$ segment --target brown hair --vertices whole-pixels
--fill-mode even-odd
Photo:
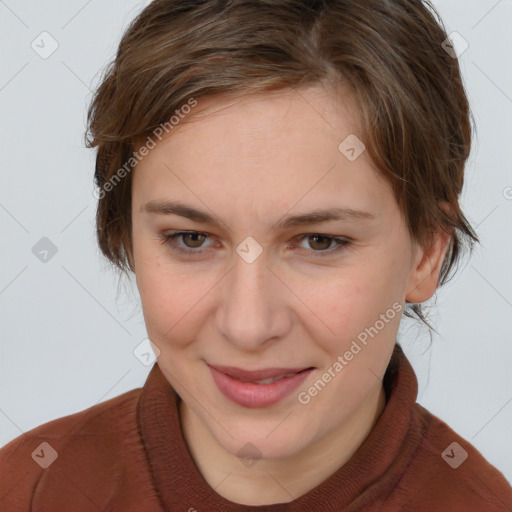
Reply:
[[[222,94],[242,97],[276,90],[329,83],[348,83],[355,95],[362,127],[358,136],[364,143],[371,158],[392,187],[412,238],[427,248],[440,227],[452,236],[441,270],[440,285],[449,280],[466,243],[471,251],[478,238],[460,209],[458,198],[463,187],[464,167],[471,148],[471,114],[458,63],[441,45],[448,38],[441,19],[429,1],[408,0],[154,0],[132,22],[123,35],[115,58],[107,67],[88,111],[87,147],[98,147],[94,182],[101,191],[96,217],[98,242],[102,252],[121,272],[133,271],[131,220],[131,169],[136,165],[135,152],[137,143],[169,119],[193,98]],[[410,304],[403,314],[417,317],[430,327],[419,304]]]

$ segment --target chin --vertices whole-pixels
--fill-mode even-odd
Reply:
[[[239,424],[236,428],[228,424],[222,424],[228,433],[221,428],[212,433],[216,438],[218,443],[227,451],[235,456],[248,461],[248,467],[250,460],[265,459],[272,460],[285,459],[293,456],[305,449],[312,440],[299,433],[302,429],[295,425],[290,425],[279,433],[279,421],[276,425],[274,420],[270,426],[267,421],[264,426],[257,426],[253,423]]]

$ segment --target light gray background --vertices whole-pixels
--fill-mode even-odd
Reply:
[[[55,1],[0,0],[0,25],[2,60],[0,79],[1,145],[0,231],[2,248],[0,272],[0,434],[0,445],[41,424],[81,410],[143,385],[150,367],[142,364],[132,353],[146,336],[139,300],[134,282],[118,288],[118,279],[101,257],[95,241],[93,182],[95,152],[83,147],[86,109],[105,65],[115,52],[124,28],[148,2],[129,0],[67,0]],[[437,293],[437,305],[432,311],[432,320],[440,335],[435,335],[430,350],[428,332],[407,320],[401,329],[400,340],[419,378],[418,401],[471,443],[512,482],[512,326],[512,187],[512,65],[512,0],[439,0],[435,2],[449,32],[458,31],[470,45],[460,60],[478,131],[469,163],[462,206],[483,242],[455,279]],[[31,47],[32,42],[45,30],[59,43],[56,51],[44,60]],[[54,243],[59,251],[44,264],[32,253],[32,248],[44,236]]]

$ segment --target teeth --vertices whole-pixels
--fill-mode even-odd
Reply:
[[[296,375],[295,371],[290,373],[283,376],[273,378],[269,378],[261,380],[255,381],[248,381],[240,379],[236,377],[231,376],[231,378],[244,382],[262,384],[270,384],[284,378],[292,377]]]
[[[269,384],[275,382],[284,378],[291,377],[295,375],[295,373],[290,373],[281,377],[271,378],[266,379],[257,381],[254,381],[258,384]]]
[[[260,384],[269,384],[277,381],[282,379],[282,377],[277,377],[279,378],[270,378],[262,380],[256,381],[255,382],[255,383]]]

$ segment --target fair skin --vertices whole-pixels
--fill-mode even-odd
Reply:
[[[388,183],[377,173],[366,151],[351,162],[337,149],[341,141],[358,130],[353,98],[347,93],[334,98],[327,89],[317,86],[297,91],[289,90],[238,100],[227,97],[201,99],[188,120],[157,144],[132,173],[133,263],[149,338],[159,350],[158,365],[182,399],[179,410],[185,441],[202,476],[217,493],[234,502],[251,505],[288,502],[308,492],[345,464],[367,437],[386,404],[382,382],[394,345],[402,313],[395,315],[319,394],[305,404],[298,402],[298,392],[308,390],[366,328],[371,326],[396,303],[424,302],[436,291],[442,259],[450,238],[440,235],[427,251],[412,242]],[[216,386],[206,363],[252,369],[275,367],[314,367],[306,382],[278,403],[264,408],[246,408],[227,399]],[[373,219],[348,218],[286,227],[275,226],[283,217],[336,206],[372,213]],[[214,216],[218,224],[203,223],[174,214],[150,213],[143,208],[147,202],[176,201]],[[250,235],[264,251],[250,264],[235,249]],[[236,456],[250,442],[260,453],[250,465]],[[183,235],[164,244],[161,237],[176,231],[196,231],[198,236]],[[346,247],[311,234],[351,239]]]

